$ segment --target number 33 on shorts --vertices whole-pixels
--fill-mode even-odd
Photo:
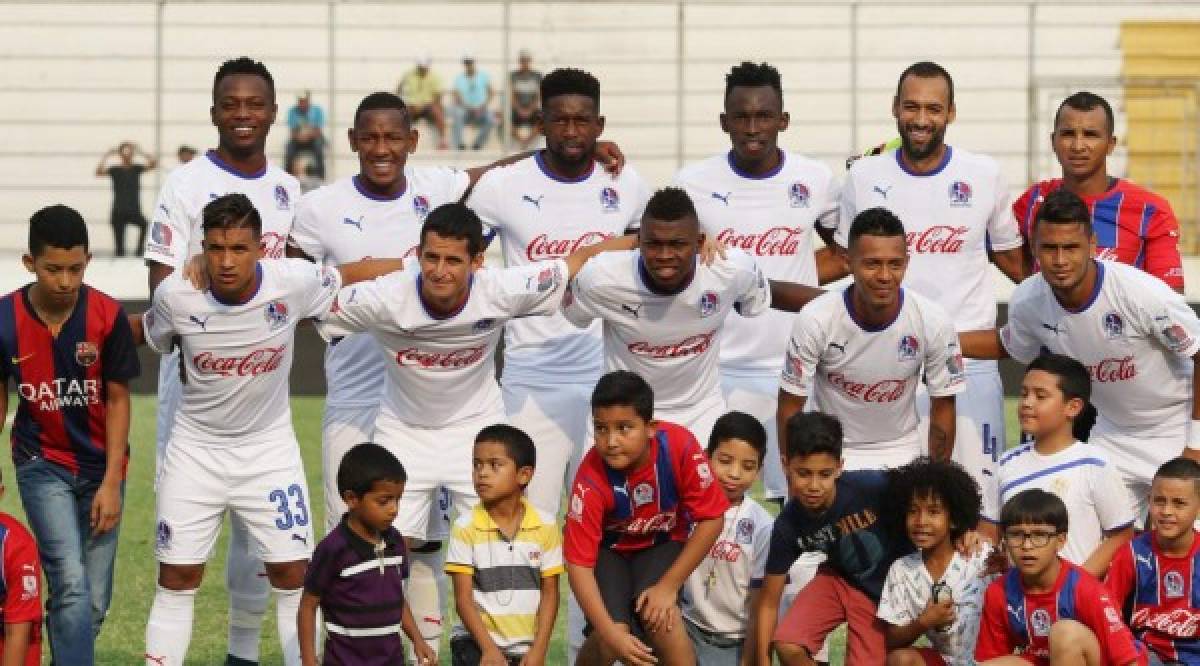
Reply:
[[[292,484],[286,490],[277,488],[271,491],[268,496],[268,501],[272,503],[280,515],[275,521],[276,527],[281,530],[288,530],[294,527],[303,527],[309,524],[309,514],[304,495],[304,488],[298,484]]]

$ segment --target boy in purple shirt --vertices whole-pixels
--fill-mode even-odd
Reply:
[[[319,543],[309,564],[298,615],[298,631],[303,666],[316,666],[316,609],[320,607],[327,636],[322,663],[364,666],[402,664],[405,658],[401,630],[413,641],[418,666],[433,666],[437,661],[436,655],[423,639],[404,599],[403,586],[409,570],[406,547],[400,534],[392,526],[408,474],[396,457],[379,445],[364,442],[350,450],[343,459],[337,473],[337,489],[348,508],[340,524]]]

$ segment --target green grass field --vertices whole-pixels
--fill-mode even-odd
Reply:
[[[141,664],[145,625],[153,597],[156,569],[153,552],[155,530],[153,486],[154,456],[154,396],[134,396],[131,436],[133,451],[128,473],[125,514],[123,518],[111,609],[98,642],[96,659],[98,664]],[[187,663],[208,666],[221,663],[226,645],[227,603],[224,588],[224,564],[227,534],[222,534],[196,602],[195,624]],[[294,422],[306,465],[314,524],[324,525],[322,484],[320,477],[320,429],[323,400],[317,397],[299,397],[292,400]],[[17,492],[10,455],[0,456],[0,466],[8,491],[0,501],[0,509],[16,516],[24,522],[24,515]],[[281,664],[273,611],[269,611],[262,644],[262,665]],[[564,607],[560,612],[550,655],[549,664],[565,663],[564,639],[566,584],[563,580]],[[834,641],[833,663],[842,663],[842,637],[839,632]],[[1011,398],[1006,408],[1009,434],[1016,432]],[[448,649],[444,645],[442,664],[449,664]],[[8,430],[6,425],[2,440],[8,443]],[[15,405],[15,396],[10,398],[10,405]]]

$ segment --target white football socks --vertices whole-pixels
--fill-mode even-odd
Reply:
[[[298,632],[297,616],[303,588],[288,590],[272,588],[276,601],[276,614],[279,637],[285,666],[297,666],[301,665]]]
[[[423,553],[410,551],[410,568],[405,600],[422,635],[433,651],[438,654],[443,630],[444,618],[443,614],[446,602],[446,577],[443,573],[444,549],[439,548],[436,552]],[[407,649],[411,655],[411,644]]]
[[[189,646],[193,626],[195,590],[178,591],[156,586],[155,596],[150,612],[146,630],[145,666],[182,666]]]
[[[225,573],[229,600],[228,654],[247,661],[254,662],[259,661],[262,624],[270,596],[270,587],[263,564],[251,551],[247,531],[232,520],[231,525],[227,564]]]

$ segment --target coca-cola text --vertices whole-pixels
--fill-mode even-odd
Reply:
[[[633,342],[628,345],[628,350],[634,354],[656,358],[674,358],[704,354],[711,346],[716,330],[691,336],[678,342],[661,345],[652,345],[646,342]]]
[[[1135,378],[1137,374],[1134,358],[1130,355],[1119,359],[1115,358],[1105,359],[1096,364],[1087,366],[1088,373],[1095,382],[1104,383],[1129,380]]]
[[[1156,612],[1151,608],[1138,608],[1132,615],[1130,626],[1136,630],[1153,630],[1175,638],[1192,638],[1197,636],[1197,630],[1200,626],[1200,615],[1188,609],[1175,609],[1164,612]]]
[[[446,351],[429,351],[412,348],[408,348],[397,351],[395,357],[397,363],[401,366],[416,366],[436,370],[444,370],[464,368],[474,364],[482,359],[487,348],[487,344],[482,346]]]
[[[566,257],[582,247],[586,247],[603,241],[615,235],[611,233],[589,231],[575,239],[553,239],[543,233],[534,238],[527,247],[526,256],[531,261],[536,261]]]
[[[724,229],[717,234],[717,241],[730,247],[734,247],[758,256],[792,256],[796,255],[802,232],[800,228],[780,227],[768,229],[758,234],[738,234],[736,230],[730,228]]]
[[[826,376],[831,385],[850,396],[869,403],[888,403],[898,401],[903,394],[907,385],[907,379],[886,379],[870,384],[854,381],[839,372],[831,372]]]
[[[202,352],[193,358],[193,365],[199,374],[212,374],[228,377],[234,377],[257,376],[265,373],[272,372],[279,368],[283,361],[286,345],[257,349],[241,357],[219,357],[208,351]]]
[[[924,230],[907,232],[906,237],[907,246],[910,252],[920,254],[949,254],[961,252],[965,243],[965,237],[968,231],[966,226],[935,225]]]

